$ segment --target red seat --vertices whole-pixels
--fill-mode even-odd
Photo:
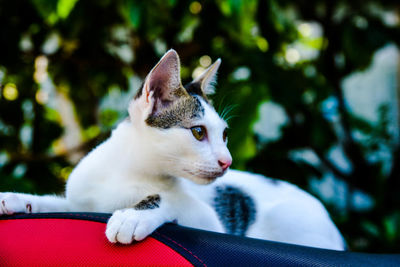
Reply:
[[[171,224],[164,225],[143,241],[127,245],[110,244],[105,236],[105,227],[110,214],[92,213],[40,213],[36,214],[20,214],[0,217],[0,266],[171,266],[297,266],[400,266],[400,255],[381,255],[327,250],[254,239],[210,232],[193,229]]]

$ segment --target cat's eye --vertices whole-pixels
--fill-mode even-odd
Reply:
[[[204,139],[206,136],[206,130],[204,126],[197,126],[190,128],[190,129],[193,135],[196,139],[200,141],[204,140]]]
[[[228,135],[227,129],[225,129],[223,133],[223,141],[226,142]]]

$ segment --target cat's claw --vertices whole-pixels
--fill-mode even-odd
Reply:
[[[0,193],[0,215],[10,215],[16,213],[31,213],[32,211],[32,204],[28,200],[21,197],[16,193]]]
[[[143,211],[131,209],[126,209],[124,210],[118,210],[114,212],[107,224],[106,233],[107,238],[110,242],[115,243],[129,244],[134,241],[140,241],[144,239],[149,235],[157,228],[162,224],[158,223],[158,218],[154,218],[155,214],[148,210],[143,210]]]

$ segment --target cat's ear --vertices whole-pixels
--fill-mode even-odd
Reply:
[[[209,67],[198,77],[191,82],[187,88],[190,93],[191,88],[193,90],[197,90],[197,92],[200,88],[202,94],[205,96],[210,95],[215,93],[215,87],[217,75],[217,72],[221,63],[221,59],[218,59]]]
[[[168,105],[183,94],[187,94],[181,83],[180,74],[180,62],[178,54],[175,50],[171,49],[164,54],[164,55],[147,76],[142,88],[134,98],[140,102],[141,109],[149,115],[154,112]]]

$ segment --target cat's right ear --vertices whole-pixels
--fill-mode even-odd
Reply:
[[[131,119],[135,111],[133,106],[138,106],[143,116],[146,117],[169,105],[171,103],[177,98],[183,94],[187,94],[181,83],[180,74],[180,62],[178,54],[175,50],[171,49],[164,54],[164,55],[147,76],[142,88],[135,97],[129,108]]]
[[[186,90],[187,89],[189,93],[192,93],[200,95],[206,98],[209,95],[211,95],[215,93],[215,87],[217,75],[217,72],[221,63],[221,59],[218,59],[199,76],[186,86]]]

